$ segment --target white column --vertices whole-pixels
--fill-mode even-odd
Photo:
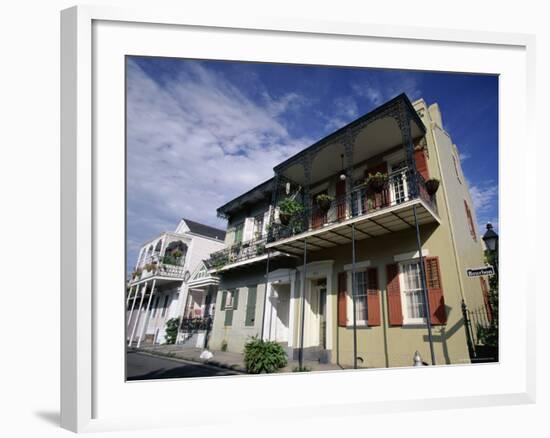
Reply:
[[[148,314],[150,310],[150,307],[152,300],[153,295],[155,290],[156,278],[153,282],[150,295],[148,300],[147,307],[146,307],[144,320],[143,327],[140,332],[140,334],[137,345],[137,348],[139,348],[141,344],[142,338],[144,335],[146,331],[148,323]]]
[[[127,329],[129,329],[130,328],[131,320],[135,305],[137,297],[138,291],[138,286],[136,285],[135,295],[133,299],[131,310],[128,318],[127,325]]]
[[[295,341],[295,332],[296,320],[295,322],[296,314],[295,308],[296,306],[296,293],[295,280],[296,272],[293,272],[291,280],[290,292],[289,303],[289,324],[288,331],[289,329],[288,342],[288,346],[291,347],[298,345],[299,343]]]
[[[136,318],[129,341],[128,345],[131,346],[134,336],[139,320],[145,294],[147,283],[148,282],[145,282],[142,288],[141,298],[140,300],[140,304]]]
[[[267,283],[265,287],[266,287],[265,296],[265,312],[263,317],[264,325],[264,340],[270,340],[271,325],[272,317],[271,319],[272,308],[272,304],[270,299],[269,299],[271,291],[271,283]]]

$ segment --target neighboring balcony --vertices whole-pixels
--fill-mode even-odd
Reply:
[[[304,239],[307,239],[308,250],[319,250],[351,242],[352,224],[355,229],[355,240],[370,238],[415,227],[415,213],[419,225],[440,222],[434,197],[429,195],[423,178],[416,170],[401,169],[389,174],[387,184],[383,190],[378,193],[371,192],[365,183],[357,185],[349,192],[335,198],[322,208],[313,199],[309,202],[302,202],[302,212],[291,217],[286,225],[278,221],[271,225],[266,247],[297,255],[303,253]]]
[[[185,257],[176,257],[168,255],[162,256],[154,254],[146,259],[140,268],[135,269],[132,273],[130,279],[130,286],[144,280],[155,278],[170,280],[183,280],[185,271],[184,267],[185,263]]]
[[[234,267],[243,265],[251,261],[262,260],[266,257],[266,238],[259,238],[261,239],[250,240],[234,244],[222,250],[212,253],[207,261],[207,264],[209,268],[217,272],[229,269]]]

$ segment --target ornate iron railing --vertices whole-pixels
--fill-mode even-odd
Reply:
[[[184,267],[185,261],[185,257],[175,258],[171,256],[165,256],[161,257],[157,254],[153,254],[145,259],[141,267],[136,269],[132,272],[130,282],[134,282],[157,275],[159,276],[182,279],[185,271]]]
[[[302,213],[292,216],[287,224],[274,223],[269,227],[268,242],[272,242],[304,232],[320,228],[327,224],[331,224],[344,221],[352,218],[368,214],[418,198],[423,199],[433,211],[437,212],[435,198],[429,195],[422,175],[415,170],[405,169],[388,174],[388,181],[383,190],[377,193],[372,191],[365,183],[355,186],[351,192],[333,199],[323,207],[313,200],[304,203]]]
[[[207,261],[208,266],[213,269],[219,269],[229,264],[250,259],[265,254],[265,247],[266,241],[265,237],[260,239],[250,240],[236,244],[222,250],[212,253]]]
[[[209,331],[211,330],[212,326],[213,319],[209,316],[202,318],[182,318],[180,328],[181,331],[187,333],[193,333],[204,330]]]

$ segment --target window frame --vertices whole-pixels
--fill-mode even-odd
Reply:
[[[427,315],[428,315],[426,299],[422,285],[422,277],[421,279],[422,272],[420,264],[424,262],[423,260],[414,259],[397,262],[399,277],[402,313],[403,319],[402,326],[411,325],[427,325]],[[404,265],[418,264],[419,270],[419,275],[421,296],[424,303],[424,312],[426,317],[417,318],[409,316],[407,301],[406,287]]]
[[[347,321],[347,327],[353,326],[353,319],[354,311],[353,302],[354,298],[358,298],[362,296],[364,300],[365,305],[364,310],[364,315],[365,319],[358,319],[355,313],[356,322],[356,326],[361,327],[368,327],[368,294],[367,290],[368,282],[368,271],[369,267],[367,266],[355,270],[355,272],[351,271],[346,271],[347,275],[348,290],[347,294],[347,316],[351,314],[351,318],[348,316]],[[352,278],[355,273],[355,275],[362,274],[363,276],[363,283],[365,287],[362,294],[354,297],[353,292],[353,285]],[[357,305],[356,308],[357,311]]]

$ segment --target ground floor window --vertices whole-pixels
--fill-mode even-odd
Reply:
[[[367,271],[355,272],[355,284],[352,284],[352,291],[355,287],[355,293],[353,294],[355,298],[355,305],[356,325],[366,325],[368,317],[367,298],[368,278]]]
[[[404,262],[399,265],[400,271],[400,279],[402,295],[403,321],[406,324],[422,324],[426,323],[426,305],[422,288],[420,262],[418,261],[412,261],[408,262]]]

